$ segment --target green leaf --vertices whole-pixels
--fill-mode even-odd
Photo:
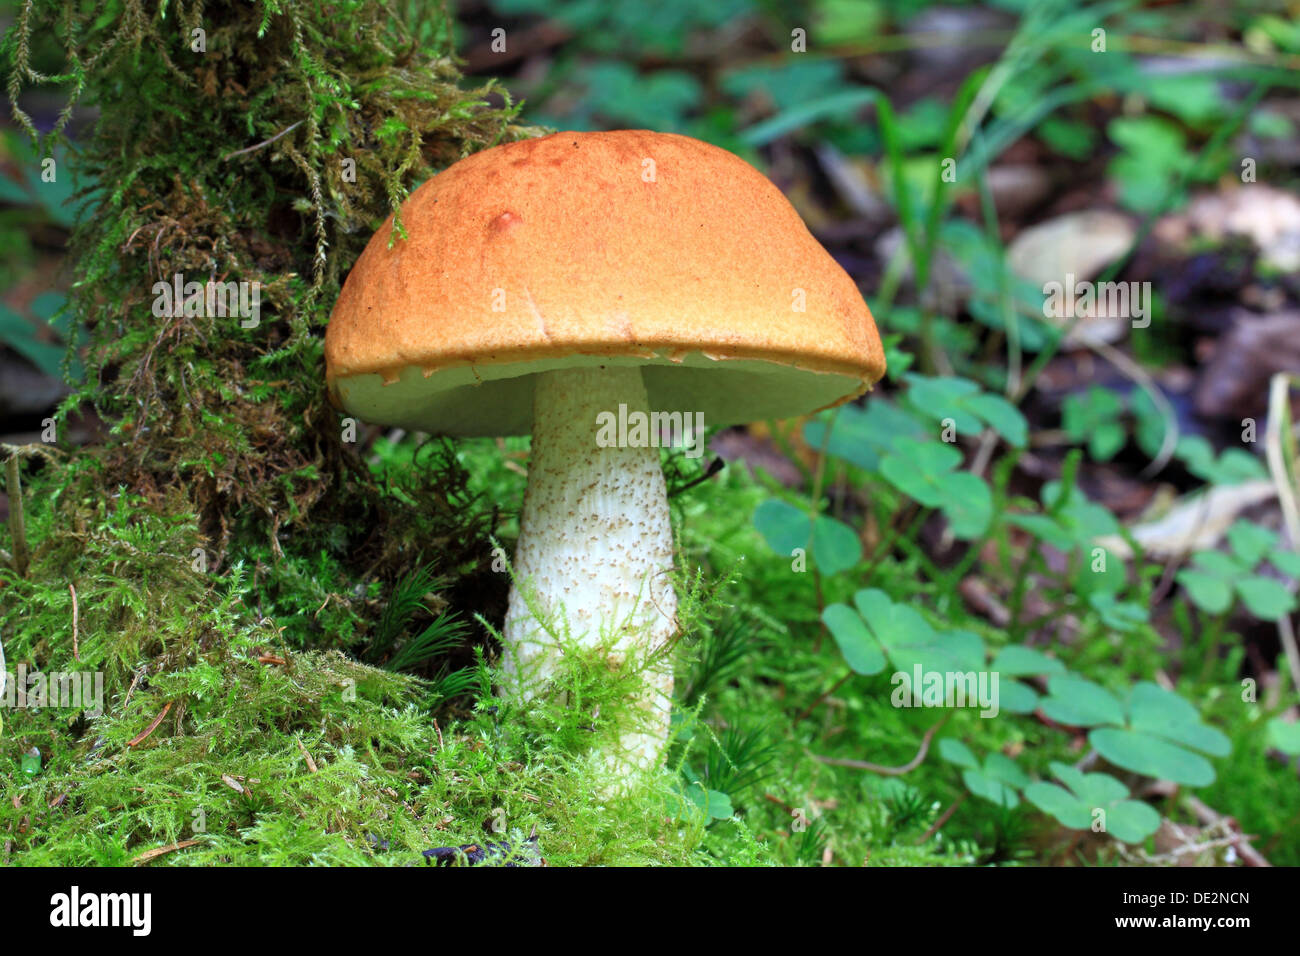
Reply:
[[[1202,609],[1212,614],[1220,614],[1231,608],[1233,596],[1230,584],[1217,576],[1192,569],[1184,569],[1177,574],[1176,579],[1185,589],[1193,602]]]
[[[963,404],[967,398],[979,394],[980,386],[972,380],[956,376],[944,376],[934,377],[917,374],[908,374],[903,378],[909,387],[909,395],[918,406],[926,408],[928,414],[937,415],[941,413],[935,411],[936,406]]]
[[[7,344],[47,375],[56,379],[61,378],[60,369],[65,350],[63,346],[54,345],[38,340],[34,326],[19,314],[0,304],[0,344]]]
[[[1238,520],[1229,528],[1227,535],[1230,546],[1246,569],[1254,568],[1278,542],[1278,535],[1269,529],[1245,520]]]
[[[977,671],[982,668],[985,656],[983,641],[978,635],[960,630],[938,633],[916,609],[906,604],[895,603],[880,589],[861,589],[855,595],[854,600],[859,613],[895,668],[910,677],[914,667],[918,665],[925,671],[958,672]]]
[[[1123,783],[1104,773],[1081,774],[1071,785],[1071,789],[1087,804],[1093,807],[1105,807],[1129,796],[1129,790]]]
[[[1010,645],[1001,649],[994,658],[991,669],[1007,676],[1049,675],[1063,673],[1065,668],[1061,661],[1041,651],[1021,645]]]
[[[931,661],[927,654],[936,638],[934,630],[919,612],[907,605],[891,604],[888,613],[872,617],[863,612],[864,618],[886,652],[895,669],[910,671],[915,664],[920,664],[923,669],[930,669]],[[940,666],[932,669],[945,669]]]
[[[1031,781],[1011,758],[999,752],[992,752],[985,757],[984,770],[986,775],[1017,789],[1027,786]]]
[[[1095,683],[1076,676],[1066,674],[1052,677],[1049,683],[1050,695],[1041,701],[1043,712],[1051,719],[1066,725],[1088,727],[1106,724],[1123,725],[1124,713],[1121,704],[1111,693]]]
[[[1095,154],[1096,135],[1092,128],[1085,123],[1068,121],[1061,117],[1050,116],[1039,125],[1037,133],[1049,147],[1069,157],[1081,161]]]
[[[1074,441],[1086,441],[1101,426],[1116,423],[1123,412],[1123,403],[1113,390],[1093,385],[1087,391],[1070,395],[1064,400],[1062,407],[1062,427]]]
[[[1076,546],[1076,536],[1072,531],[1064,528],[1056,521],[1045,515],[1012,514],[1006,517],[1007,522],[1026,531],[1034,537],[1061,550],[1069,550]]]
[[[1015,714],[1030,714],[1039,706],[1039,697],[1035,691],[1023,683],[1013,680],[1003,680],[1000,676],[998,686],[998,705],[1000,710]]]
[[[811,524],[807,513],[780,499],[769,499],[762,502],[755,511],[753,518],[754,525],[774,552],[788,558],[795,550],[808,548],[811,536]]]
[[[1170,185],[1191,162],[1184,135],[1179,127],[1160,117],[1147,115],[1138,117],[1119,117],[1110,121],[1108,131],[1110,138],[1124,150],[1110,164],[1108,172],[1120,181],[1121,201],[1130,208],[1140,212],[1154,212],[1166,198]]]
[[[1234,556],[1216,551],[1209,550],[1197,552],[1193,556],[1193,564],[1202,570],[1216,575],[1230,582],[1249,571],[1249,567],[1245,566]]]
[[[1291,756],[1300,755],[1300,722],[1291,722],[1285,721],[1280,717],[1275,717],[1268,722],[1267,729],[1267,737],[1269,745]]]
[[[668,803],[669,811],[674,817],[683,818],[687,816],[687,808],[693,808],[703,815],[710,821],[730,818],[735,813],[727,794],[708,789],[698,782],[689,783],[684,789],[669,794]]]
[[[1058,785],[1045,782],[1034,782],[1024,789],[1023,796],[1031,805],[1052,816],[1068,828],[1080,830],[1089,829],[1092,821],[1090,808],[1077,797]]]
[[[1237,484],[1252,480],[1266,480],[1268,475],[1263,464],[1254,456],[1240,449],[1230,448],[1224,452],[1211,471],[1209,480],[1215,484]]]
[[[1104,812],[1105,833],[1125,842],[1140,842],[1159,827],[1159,814],[1146,804],[1128,799],[1129,791],[1121,782],[1105,774],[1085,774],[1067,765],[1054,762],[1050,765],[1054,775],[1069,789],[1045,782],[1034,783],[1024,789],[1024,796],[1031,804],[1053,816],[1065,826],[1075,829],[1092,829],[1096,809]]]
[[[986,424],[994,429],[1016,447],[1024,447],[1028,436],[1028,426],[1023,416],[1015,406],[1000,395],[983,392],[978,384],[971,380],[953,376],[931,377],[907,373],[903,378],[909,386],[907,401],[921,413],[937,421],[952,420],[958,432],[969,435],[978,434]]]
[[[1191,786],[1206,786],[1214,781],[1215,773],[1208,761],[1186,749],[1145,734],[1126,729],[1110,728],[1098,728],[1089,732],[1089,743],[1109,762],[1124,769],[1149,776]]]
[[[60,293],[52,291],[46,291],[34,297],[28,307],[30,312],[41,321],[48,323],[66,303],[66,296]]]
[[[1272,551],[1269,556],[1269,562],[1278,570],[1289,577],[1300,579],[1300,554],[1279,548]]]
[[[1211,444],[1203,436],[1183,436],[1176,445],[1175,456],[1184,462],[1192,474],[1212,484],[1223,485],[1239,484],[1246,481],[1267,479],[1268,474],[1261,462],[1252,455],[1238,448],[1226,450],[1216,461]]]
[[[1125,427],[1120,423],[1113,422],[1099,425],[1093,430],[1089,438],[1089,452],[1094,461],[1105,462],[1111,460],[1125,445],[1127,441],[1127,435]]]
[[[984,663],[984,649],[982,639],[970,631],[954,630],[945,632],[930,631],[927,635],[916,634],[886,647],[891,661],[898,670],[910,672],[918,663],[924,672],[963,673],[978,672]],[[914,610],[905,606],[896,606],[895,618],[905,620],[919,620],[919,615]]]
[[[942,509],[949,520],[953,535],[960,540],[971,540],[983,534],[992,520],[993,502],[991,490],[983,479],[968,472],[955,472],[943,479],[949,495],[942,501]]]
[[[729,69],[722,73],[721,87],[729,97],[739,100],[753,97],[757,94],[772,101],[778,109],[788,109],[843,88],[845,84],[845,67],[839,60],[808,60],[797,58],[774,64],[762,63]],[[540,0],[535,12],[542,13],[551,0]]]
[[[1127,843],[1139,843],[1157,831],[1160,825],[1160,814],[1151,806],[1143,802],[1131,800],[1123,800],[1106,809],[1105,828],[1113,837]]]
[[[926,506],[936,508],[942,505],[946,496],[945,483],[949,473],[961,463],[961,453],[947,444],[937,441],[919,441],[908,438],[899,438],[893,443],[894,452],[882,461],[880,470],[883,477],[899,490]]]
[[[1071,791],[1076,794],[1086,793],[1086,774],[1072,766],[1058,761],[1050,761],[1048,770]]]
[[[1089,603],[1099,614],[1104,625],[1112,630],[1125,634],[1134,632],[1137,628],[1149,620],[1149,612],[1147,608],[1134,602],[1120,602],[1110,593],[1096,593],[1088,596]]]
[[[1154,459],[1162,449],[1166,437],[1167,425],[1163,415],[1146,389],[1140,389],[1134,395],[1131,401],[1131,407],[1136,420],[1136,431],[1135,436],[1138,446],[1145,454]]]
[[[1202,723],[1199,712],[1192,704],[1177,694],[1150,682],[1140,682],[1131,690],[1128,704],[1129,722],[1132,729],[1166,738],[1174,742],[1189,746],[1215,756],[1225,756],[1231,752],[1230,742],[1226,736]]]
[[[859,613],[845,604],[831,604],[823,611],[822,618],[849,666],[855,673],[867,675],[879,673],[885,666],[885,657]]]
[[[828,516],[819,515],[811,524],[807,513],[781,499],[768,499],[759,505],[753,516],[754,525],[774,552],[788,557],[799,549],[807,549],[811,538],[812,556],[818,567],[824,574],[834,574],[851,567],[861,559],[861,543],[855,531],[846,524]]]
[[[820,120],[839,117],[850,118],[866,105],[874,102],[880,97],[876,89],[859,87],[840,91],[802,104],[756,124],[741,132],[740,139],[749,146],[759,147]]]
[[[1019,800],[1015,790],[1011,787],[979,770],[968,769],[963,771],[962,778],[965,785],[972,794],[1002,807],[1011,808],[1018,806]]]
[[[846,524],[828,516],[819,515],[813,523],[813,557],[823,574],[832,575],[852,567],[862,558],[861,542],[856,532]]]
[[[1236,581],[1236,589],[1243,602],[1254,616],[1264,621],[1274,621],[1294,611],[1296,607],[1295,597],[1277,580],[1260,576],[1249,576]]]
[[[1040,498],[1044,507],[1072,537],[1072,541],[1078,546],[1089,545],[1097,537],[1119,533],[1119,525],[1113,514],[1106,508],[1089,500],[1078,488],[1072,488],[1063,505],[1061,501],[1066,490],[1058,480],[1045,484]]]
[[[1154,74],[1146,77],[1142,90],[1153,105],[1160,109],[1171,113],[1192,124],[1204,124],[1210,122],[1226,113],[1228,105],[1220,91],[1218,78],[1208,73],[1176,74]]]
[[[969,435],[979,434],[983,426],[981,420],[967,408],[967,401],[980,393],[979,385],[971,380],[958,377],[930,377],[909,373],[903,377],[909,386],[907,402],[921,413],[937,421],[952,420],[958,432]]]
[[[978,769],[978,759],[966,744],[954,738],[942,738],[938,745],[938,751],[941,759],[967,769]]]
[[[1026,446],[1028,438],[1028,425],[1023,415],[1016,406],[1001,396],[988,393],[974,396],[966,400],[966,407],[981,418],[1015,447],[1022,448]]]
[[[890,452],[893,440],[899,436],[919,436],[923,434],[922,425],[910,414],[883,398],[874,400],[864,408],[848,405],[826,412],[806,423],[803,430],[804,438],[810,447],[820,449],[825,442],[827,453],[862,468],[872,471],[879,469],[881,457]],[[832,422],[829,440],[825,437],[828,422]]]
[[[728,795],[714,790],[707,790],[702,806],[699,796],[694,792],[690,794],[693,801],[713,820],[729,819],[735,814]],[[697,791],[703,789],[694,784],[693,790]]]
[[[0,202],[21,206],[25,206],[33,203],[33,197],[20,183],[0,174]]]

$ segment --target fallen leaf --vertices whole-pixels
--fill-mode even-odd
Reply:
[[[127,747],[134,747],[149,737],[157,728],[170,710],[172,705],[172,701],[168,701],[162,710],[153,720],[145,730],[127,743]]]
[[[1136,227],[1130,218],[1117,212],[1102,210],[1088,210],[1062,215],[1025,229],[1016,236],[1007,248],[1007,262],[1012,271],[1027,280],[1041,286],[1059,282],[1067,295],[1073,294],[1073,283],[1091,280],[1128,251],[1137,235]],[[1075,323],[1066,341],[1067,345],[1111,343],[1122,339],[1132,320],[1131,314],[1109,314],[1107,296],[1098,296],[1093,314],[1085,314]],[[1067,316],[1054,319],[1062,327],[1071,319]]]
[[[1147,556],[1160,559],[1181,556],[1191,552],[1214,548],[1241,512],[1248,508],[1276,497],[1276,489],[1270,481],[1251,481],[1239,484],[1214,486],[1210,491],[1182,497],[1161,517],[1134,525],[1129,530]],[[1095,539],[1096,544],[1125,560],[1133,557],[1132,549],[1121,536],[1108,536]]]
[[[144,865],[161,856],[183,849],[199,845],[200,841],[196,839],[191,839],[156,848],[145,852],[133,858],[132,863],[138,866]]]

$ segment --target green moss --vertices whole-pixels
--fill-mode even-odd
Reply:
[[[0,749],[7,782],[0,823],[8,844],[6,863],[123,864],[147,850],[183,841],[199,841],[154,863],[409,863],[430,847],[536,834],[551,863],[682,863],[695,858],[704,819],[669,820],[666,797],[674,777],[668,772],[643,780],[637,791],[611,798],[598,746],[615,732],[633,674],[612,672],[574,655],[556,680],[556,697],[524,707],[491,696],[491,674],[481,659],[472,667],[476,686],[459,720],[430,718],[426,681],[360,663],[340,652],[291,648],[275,620],[249,613],[255,596],[242,564],[219,576],[195,572],[179,556],[194,527],[140,510],[137,499],[87,503],[78,547],[55,527],[70,508],[50,504],[38,479],[27,512],[35,540],[66,542],[68,550],[42,545],[27,578],[3,574],[5,602],[0,624],[10,668],[101,672],[106,692],[102,716],[56,707],[9,711]],[[78,658],[68,640],[73,598],[64,582],[76,582],[79,615]],[[27,778],[18,768],[32,747],[40,754],[40,771]]]

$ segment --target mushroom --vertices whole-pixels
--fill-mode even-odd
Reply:
[[[327,381],[333,404],[364,420],[447,436],[532,435],[532,449],[502,644],[506,687],[528,698],[544,687],[567,643],[605,649],[613,665],[635,667],[642,678],[635,725],[623,733],[610,763],[627,770],[657,761],[668,735],[672,674],[670,650],[677,632],[670,514],[659,456],[667,423],[697,456],[705,440],[698,426],[722,426],[810,413],[857,397],[884,374],[884,355],[874,322],[854,282],[814,238],[781,192],[753,167],[727,151],[687,137],[644,131],[559,133],[491,148],[461,160],[416,189],[400,210],[406,238],[392,238],[392,219],[378,230],[348,276],[331,316],[325,339]]]

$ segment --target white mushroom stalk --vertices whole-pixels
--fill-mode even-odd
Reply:
[[[639,668],[643,678],[635,727],[624,734],[609,761],[616,769],[647,768],[657,762],[668,735],[673,677],[669,649],[676,632],[676,598],[671,581],[673,545],[665,483],[656,446],[626,447],[597,443],[601,413],[649,412],[641,368],[608,366],[554,371],[539,374],[535,390],[532,452],[504,633],[504,669],[515,690],[529,698],[539,691],[555,669],[565,644],[607,647],[613,664]]]

